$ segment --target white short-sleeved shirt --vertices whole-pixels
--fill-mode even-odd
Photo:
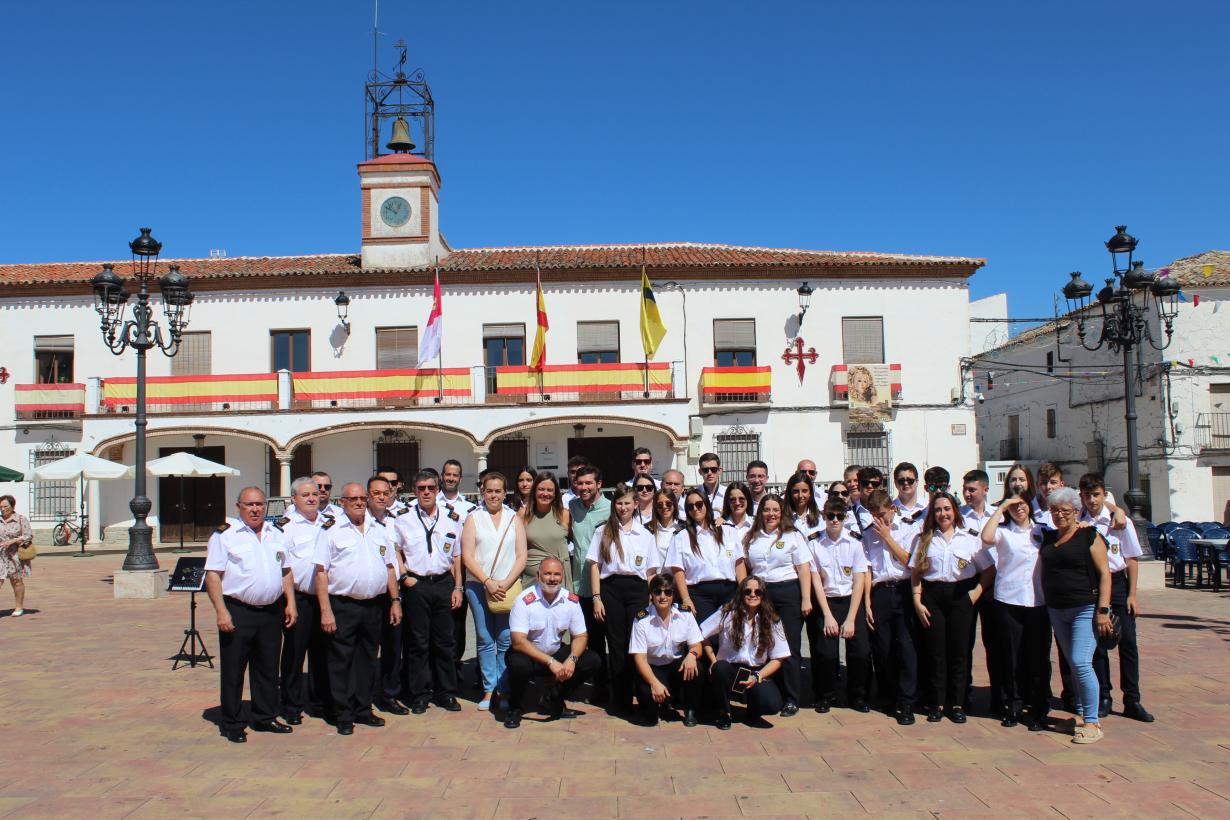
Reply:
[[[668,571],[666,561],[670,546],[674,533],[673,527],[659,525],[654,535],[655,541],[655,549],[651,554],[650,569],[658,571]]]
[[[601,557],[601,547],[605,526],[597,528],[586,553],[586,559],[598,566],[600,578],[604,579],[614,575],[628,575],[648,579],[648,571],[656,557],[657,548],[654,535],[640,524],[633,521],[629,530],[619,529],[619,544],[623,553],[622,559],[614,543],[609,547],[610,560],[604,562]]]
[[[830,538],[826,530],[821,531],[808,541],[813,568],[821,574],[825,596],[830,598],[845,597],[852,594],[855,576],[867,572],[869,565],[861,541],[843,530],[836,540]]]
[[[724,540],[720,545],[711,532],[702,528],[697,528],[697,538],[700,554],[693,552],[688,530],[685,526],[673,536],[666,560],[667,566],[674,570],[683,570],[687,584],[721,580],[735,581],[735,560],[742,551],[742,546],[723,534]]]
[[[284,516],[273,525],[279,527],[286,536],[288,543],[288,564],[291,568],[296,589],[307,594],[314,594],[317,547],[317,542],[320,537],[320,527],[327,519],[319,512],[314,521],[309,521],[291,505]]]
[[[795,514],[792,519],[793,524],[796,530],[801,533],[805,540],[815,533],[824,530],[826,524],[822,514],[818,516],[817,523],[813,525],[808,522],[806,516]]]
[[[741,523],[737,525],[730,521],[724,520],[722,524],[724,539],[728,541],[733,538],[736,544],[742,545],[744,537],[752,528],[753,524],[753,519],[751,515],[746,515]]]
[[[796,530],[785,532],[777,530],[770,533],[758,532],[748,544],[745,551],[740,557],[747,565],[749,574],[757,575],[767,583],[774,583],[799,579],[797,566],[806,565],[812,560],[804,536]]]
[[[1040,502],[1036,499],[1031,501],[1033,521],[1049,529],[1055,529],[1053,520],[1048,509],[1043,508]]]
[[[718,636],[719,641],[717,659],[734,664],[759,667],[764,665],[771,659],[785,659],[790,657],[791,652],[781,622],[774,624],[772,628],[773,641],[771,647],[759,647],[757,651],[753,651],[753,624],[749,621],[744,624],[742,640],[737,648],[733,645],[733,625],[728,614],[720,609],[710,615],[700,627],[703,638]]]
[[[397,517],[407,510],[410,505],[407,502],[400,498],[394,498],[388,507],[387,512],[389,516]]]
[[[959,512],[966,528],[973,528],[979,536],[987,521],[996,513],[996,507],[989,504],[984,504],[983,513],[981,514],[976,513],[969,505],[964,504],[959,507]]]
[[[1083,508],[1078,521],[1092,523],[1107,543],[1107,557],[1109,571],[1113,574],[1126,569],[1128,559],[1141,557],[1142,551],[1132,522],[1129,517],[1124,528],[1111,529],[1112,520],[1109,510],[1104,505],[1098,516],[1093,516]]]
[[[442,492],[437,495],[437,506],[443,506],[458,513],[461,525],[463,525],[470,513],[477,509],[478,505],[470,501],[459,493],[454,499],[448,499]]]
[[[680,661],[688,651],[688,647],[700,643],[703,637],[693,613],[680,610],[677,606],[673,607],[667,623],[662,620],[652,605],[633,624],[628,650],[630,654],[645,654],[648,662],[655,667]]]
[[[909,577],[910,571],[907,566],[897,561],[892,552],[873,526],[867,526],[861,539],[872,575],[872,584],[878,584],[882,582],[899,581]],[[915,526],[904,523],[900,517],[894,517],[890,530],[891,537],[903,551],[909,554],[912,548],[916,530]]]
[[[855,505],[851,512],[853,513],[859,524],[863,532],[871,530],[874,522],[874,517],[861,503]]]
[[[975,563],[980,571],[993,565],[997,568],[994,584],[994,599],[1006,604],[1030,607],[1043,606],[1045,602],[1042,584],[1039,556],[1043,527],[1035,524],[1026,529],[1019,528],[1015,522],[1003,522],[997,529],[995,542],[976,556]]]
[[[861,538],[862,530],[859,519],[854,509],[847,510],[845,519],[843,523],[843,527],[856,538]]]
[[[908,520],[911,519],[921,522],[927,511],[927,503],[921,501],[916,497],[913,503],[907,505],[899,497],[894,499],[892,503],[900,516]]]
[[[345,517],[344,511],[339,505],[329,502],[318,512],[328,518],[340,519]]]
[[[284,533],[266,522],[258,533],[236,518],[227,518],[224,524],[214,531],[209,540],[205,569],[222,573],[222,591],[225,596],[231,597],[251,606],[265,606],[276,602],[283,594],[283,567],[289,568],[287,539]]]
[[[324,537],[318,541],[317,564],[326,570],[329,580],[328,594],[364,600],[374,598],[388,590],[388,566],[396,566],[393,520],[387,517],[383,522],[378,521],[367,511],[362,532],[345,516],[322,525],[321,530]]]
[[[970,534],[967,530],[957,529],[953,535],[951,541],[945,539],[942,533],[938,531],[934,532],[927,551],[928,569],[922,576],[924,580],[931,582],[954,582],[974,577],[978,570],[975,560],[979,552],[983,551],[985,545],[976,537]],[[918,546],[922,537],[920,533],[915,536],[911,552],[910,567],[917,566],[919,554]]]
[[[393,521],[394,537],[403,557],[408,573],[419,576],[435,576],[452,571],[455,561],[460,560],[461,548],[462,517],[459,513],[437,504],[433,516],[427,516],[416,503]],[[430,550],[428,546],[430,532]]]
[[[509,627],[511,632],[526,634],[528,638],[539,650],[552,655],[561,647],[561,634],[567,630],[574,637],[587,633],[579,596],[560,587],[554,600],[549,602],[544,598],[540,586],[536,584],[515,600],[509,618]]]
[[[714,511],[715,516],[720,514],[724,504],[726,490],[726,486],[719,483],[711,494],[701,483],[696,489],[707,496]]]

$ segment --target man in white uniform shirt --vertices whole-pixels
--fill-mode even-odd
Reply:
[[[629,482],[633,485],[638,477],[645,477],[654,482],[655,490],[660,486],[660,482],[652,477],[653,459],[652,452],[647,448],[643,447],[639,447],[634,450],[633,457],[633,475]]]
[[[748,463],[745,474],[745,479],[751,494],[747,516],[754,518],[760,503],[768,493],[766,486],[768,479],[768,468],[765,462],[758,460],[754,460]]]
[[[506,729],[519,728],[522,717],[522,702],[531,676],[547,677],[551,682],[549,719],[579,716],[580,712],[565,708],[565,699],[596,672],[600,664],[598,656],[587,648],[586,626],[578,595],[563,589],[564,571],[562,563],[557,558],[545,558],[539,566],[536,584],[514,602],[510,617],[511,646],[506,655],[510,692],[510,709],[504,722]],[[571,635],[571,643],[566,646],[561,643],[564,631]]]
[[[315,591],[315,561],[321,524],[326,520],[318,509],[319,499],[317,486],[313,478],[297,478],[290,486],[292,506],[272,525],[286,535],[289,562],[294,585],[294,599],[298,615],[298,622],[284,630],[281,660],[281,715],[289,725],[300,725],[303,711],[319,716],[325,711],[329,696],[327,644],[319,629],[319,609]],[[304,660],[308,661],[308,677],[303,674]]]
[[[439,505],[458,514],[460,523],[463,527],[466,519],[478,506],[460,494],[459,487],[463,477],[462,464],[453,458],[444,462],[440,474],[440,485],[441,491],[437,499]],[[452,611],[454,635],[454,664],[458,681],[460,681],[462,658],[465,653],[467,641],[467,629],[466,618],[469,607],[463,594],[462,604],[456,609]],[[476,663],[476,675],[478,671]]]
[[[328,518],[338,519],[345,516],[341,506],[332,502],[331,494],[333,486],[330,474],[322,471],[313,472],[312,477],[316,484],[319,492],[319,501],[318,508],[321,514]]]
[[[211,536],[207,550],[205,588],[216,613],[219,636],[222,734],[233,743],[246,742],[242,709],[243,682],[246,669],[250,670],[251,725],[254,730],[282,734],[292,732],[291,727],[277,721],[277,680],[282,628],[294,626],[297,616],[285,534],[265,523],[266,497],[262,489],[248,486],[239,493],[236,506],[240,517],[223,522]]]
[[[702,455],[699,460],[699,471],[701,475],[701,483],[700,488],[709,499],[712,507],[718,515],[723,508],[726,489],[720,482],[721,472],[722,472],[720,459],[717,454],[710,452]]]
[[[355,722],[374,727],[384,726],[385,721],[372,713],[372,696],[377,670],[377,652],[380,640],[384,596],[397,597],[395,546],[392,527],[376,520],[367,509],[368,497],[363,484],[349,483],[342,490],[345,517],[322,524],[323,538],[318,542],[316,590],[321,613],[321,630],[330,637],[329,656],[330,683],[339,735],[353,735]],[[393,626],[400,624],[402,617],[400,600],[392,600],[389,619]]]
[[[401,498],[404,488],[404,484],[397,469],[389,466],[377,467],[375,475],[388,481],[392,489],[392,498],[388,506],[389,515],[396,517],[408,508],[408,503]]]
[[[997,653],[1003,640],[1000,636],[999,621],[995,614],[995,597],[988,594],[980,596],[975,608],[977,616],[971,623],[969,647],[968,675],[964,707],[967,712],[971,711],[970,696],[973,685],[973,653],[977,630],[981,629],[984,656],[990,685],[989,710],[992,716],[1002,717],[1004,712],[1004,696],[1005,688],[1001,675],[1002,664],[996,662]],[[989,476],[984,470],[974,469],[965,473],[962,479],[962,496],[965,502],[959,509],[964,528],[979,539],[983,528],[995,511],[995,507],[987,503]]]

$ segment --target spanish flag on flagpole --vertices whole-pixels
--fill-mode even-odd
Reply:
[[[640,330],[643,347],[647,361],[652,360],[666,331],[662,321],[651,285],[647,275],[645,265],[642,265],[640,320]]]
[[[549,326],[544,297],[541,285],[541,273],[540,266],[536,256],[536,295],[537,329],[534,346],[532,351],[530,367],[541,372],[545,364],[546,342],[546,336]]]

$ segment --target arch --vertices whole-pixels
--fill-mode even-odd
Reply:
[[[664,434],[673,446],[685,442],[688,437],[679,435],[668,425],[648,420],[615,416],[592,416],[576,415],[530,420],[494,429],[482,442],[482,446],[489,448],[494,441],[502,436],[534,429],[558,425],[571,425],[576,423],[593,424],[619,424],[648,430]]]
[[[194,426],[192,427],[161,427],[147,430],[146,435],[147,440],[154,437],[168,435],[191,435],[199,433],[230,436],[254,441],[265,444],[277,451],[279,447],[278,442],[270,436],[248,430],[226,427],[208,427]],[[98,443],[92,450],[93,455],[101,455],[106,448],[119,444],[123,444],[135,440],[135,431],[105,439]]]
[[[462,437],[473,447],[477,447],[479,442],[469,431],[454,427],[431,423],[383,420],[385,421],[374,421],[347,422],[303,432],[293,436],[278,452],[289,453],[301,444],[328,435],[367,430],[393,429],[411,431],[418,430],[435,432]]]

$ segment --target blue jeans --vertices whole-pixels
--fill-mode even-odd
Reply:
[[[477,582],[466,582],[465,592],[475,624],[478,660],[483,680],[483,687],[486,695],[498,690],[506,694],[508,690],[507,686],[505,656],[511,641],[508,614],[496,614],[488,611],[484,587]]]
[[[1083,714],[1085,722],[1095,724],[1099,723],[1099,684],[1092,662],[1097,639],[1093,626],[1095,606],[1091,604],[1080,607],[1060,608],[1048,607],[1048,614],[1057,640],[1064,654],[1068,659],[1077,681],[1077,711]]]

